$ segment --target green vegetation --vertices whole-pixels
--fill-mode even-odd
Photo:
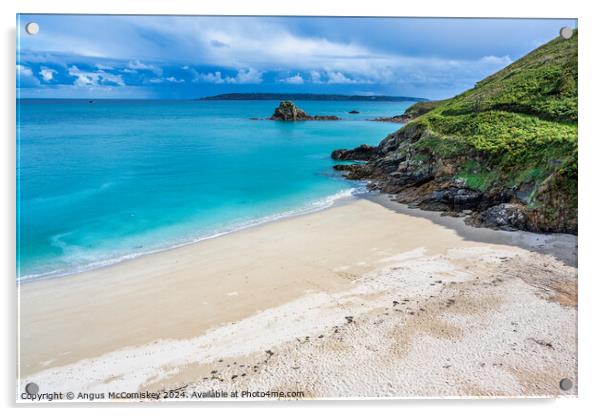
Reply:
[[[557,38],[535,50],[502,70],[477,83],[474,88],[448,100],[417,104],[409,108],[407,116],[418,115],[395,135],[404,135],[411,147],[407,148],[414,159],[421,154],[428,154],[431,159],[442,161],[454,167],[455,178],[463,180],[466,186],[482,191],[497,189],[527,189],[529,194],[528,207],[539,211],[543,225],[569,221],[576,229],[577,207],[577,80],[577,49],[578,35],[576,31],[571,40]]]
[[[413,119],[418,117],[449,101],[450,100],[440,100],[438,101],[421,101],[414,104],[406,109],[403,115],[405,117],[408,119]]]
[[[493,170],[488,170],[476,161],[467,161],[462,167],[457,177],[464,180],[464,182],[468,187],[482,191],[484,191],[494,183],[497,177],[497,171]]]

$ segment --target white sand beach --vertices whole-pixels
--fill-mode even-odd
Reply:
[[[262,392],[303,392],[296,398],[450,396],[552,396],[577,394],[577,297],[576,236],[470,229],[457,219],[440,220],[397,212],[371,200],[359,199],[315,213],[282,220],[80,274],[20,284],[20,392],[27,383],[35,380],[42,392],[61,391],[102,393],[175,390],[183,399],[208,390]],[[574,386],[566,392],[558,387],[561,378],[572,379]]]

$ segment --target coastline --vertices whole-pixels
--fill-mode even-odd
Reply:
[[[406,204],[401,203],[395,200],[395,195],[377,191],[369,191],[359,196],[399,213],[416,217],[427,219],[438,225],[451,229],[467,240],[484,243],[516,246],[525,249],[552,256],[558,260],[570,266],[577,267],[578,263],[577,248],[577,236],[571,234],[555,233],[543,233],[529,232],[517,230],[511,231],[502,230],[485,227],[475,227],[464,222],[466,216],[441,215],[445,212],[426,210],[419,208],[411,208]]]
[[[250,228],[299,216],[306,215],[353,201],[357,196],[368,192],[360,182],[359,186],[352,187],[310,202],[298,208],[274,213],[255,219],[236,223],[226,226],[222,230],[211,234],[201,235],[190,240],[176,243],[162,247],[146,251],[132,252],[122,256],[105,260],[90,263],[68,271],[59,270],[36,274],[29,274],[17,279],[17,286],[42,280],[66,277],[109,267],[138,258],[155,254],[206,241]]]
[[[335,369],[305,360],[303,356],[320,351],[320,357],[357,358],[356,342],[380,352],[373,377],[390,378],[396,365],[415,366],[424,359],[391,352],[393,347],[432,353],[427,346],[435,332],[423,330],[433,322],[424,319],[438,309],[447,315],[437,317],[443,336],[438,341],[447,342],[449,328],[456,327],[465,337],[452,336],[454,345],[467,338],[475,325],[493,337],[519,344],[547,336],[541,331],[558,332],[553,348],[542,358],[526,350],[509,354],[519,356],[519,369],[556,375],[576,370],[576,260],[574,236],[542,235],[521,232],[511,233],[469,228],[460,221],[444,225],[432,218],[400,212],[363,197],[316,212],[278,220],[207,240],[60,279],[43,279],[19,286],[21,298],[21,385],[32,379],[60,390],[108,391],[112,389],[170,389],[185,386],[238,389],[248,381],[254,388],[302,379],[289,366],[304,368],[303,379],[316,381],[302,388],[314,397],[336,397],[344,385],[322,386],[315,376]],[[517,395],[553,394],[554,389],[533,382],[533,376],[522,374],[523,380],[503,384],[504,390],[488,394]],[[524,326],[519,334],[482,324],[519,300],[531,306],[503,315]],[[392,338],[388,334],[378,341],[367,330],[377,326],[382,329],[402,326],[414,334],[390,345],[381,343]],[[376,381],[363,383],[365,396],[414,394],[397,381],[383,390],[369,390],[382,385]],[[460,372],[466,370],[471,352],[488,348],[472,338],[455,359]],[[442,395],[487,395],[485,379],[469,391],[448,386],[440,390]],[[360,377],[355,368],[339,368],[332,377]],[[233,360],[248,368],[247,373],[230,374]],[[541,263],[542,270],[552,269],[552,281],[545,273],[525,267]],[[428,395],[431,390],[419,382],[417,395]],[[488,347],[503,362],[509,358],[496,348]],[[453,380],[453,373],[436,375],[435,380]],[[399,312],[401,303],[417,305],[410,311]],[[409,372],[422,380],[427,375],[415,368]],[[551,353],[560,364],[548,369]],[[492,363],[487,371],[504,371]],[[490,238],[495,234],[497,242],[475,241]],[[533,314],[547,323],[533,321]],[[463,310],[449,315],[456,307]]]

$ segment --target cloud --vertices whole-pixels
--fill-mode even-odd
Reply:
[[[284,83],[294,83],[302,80],[306,83],[339,85],[368,84],[407,85],[420,82],[451,83],[457,78],[462,84],[468,79],[471,83],[509,64],[513,60],[507,55],[500,56],[489,55],[478,58],[468,58],[450,59],[435,55],[406,55],[390,50],[380,50],[376,44],[362,44],[357,41],[344,41],[337,37],[328,38],[311,33],[294,33],[291,28],[267,19],[249,19],[242,20],[232,19],[189,21],[189,32],[176,34],[173,27],[162,26],[160,30],[168,32],[170,36],[178,38],[180,43],[194,46],[196,59],[201,60],[202,64],[224,68],[209,74],[205,73],[199,80],[215,83],[246,83],[226,78],[223,74],[227,68],[254,68],[259,72],[286,71],[299,74],[300,79],[294,75],[277,81]]]
[[[54,75],[57,74],[57,71],[46,67],[42,67],[39,73],[42,77],[42,78],[45,82],[49,82],[53,80]]]
[[[32,69],[26,65],[17,64],[16,67],[17,83],[17,87],[20,88],[35,87],[40,85],[40,81],[33,73]]]
[[[23,76],[28,77],[33,76],[33,72],[32,72],[31,68],[28,67],[23,65],[17,64],[16,67],[17,76]]]
[[[229,47],[229,45],[227,43],[219,41],[220,40],[211,40],[210,43],[211,46],[214,47],[220,48],[225,47]]]
[[[344,74],[340,72],[334,71],[328,71],[327,74],[327,83],[330,84],[353,84],[360,83],[362,82],[348,77]],[[364,82],[367,83],[369,82]]]
[[[217,72],[209,73],[202,73],[198,75],[198,79],[201,81],[209,83],[219,84],[223,84],[225,81],[222,77],[222,75],[220,71],[215,71]]]
[[[321,76],[320,72],[315,70],[311,70],[309,74],[310,74],[310,78],[312,83],[316,83],[317,84],[322,83]]]
[[[303,84],[304,82],[304,80],[302,76],[298,73],[296,75],[285,78],[280,80],[280,82],[291,84]]]
[[[533,39],[547,39],[547,31],[531,28],[540,21],[520,22],[500,21],[498,25],[476,21],[474,25],[483,26],[478,33],[493,42],[486,42],[481,38],[464,39],[464,33],[450,28],[451,20],[445,24],[424,20],[277,18],[256,17],[112,16],[40,16],[39,20],[45,29],[44,37],[24,37],[19,52],[19,85],[24,87],[38,84],[41,89],[54,88],[58,85],[138,85],[167,94],[188,94],[192,91],[219,90],[219,86],[190,85],[190,89],[166,88],[178,84],[262,84],[287,89],[288,85],[303,84],[306,90],[361,91],[365,88],[385,94],[422,95],[433,98],[453,95],[512,62],[512,57],[521,56],[529,50]],[[502,25],[521,25],[522,47],[512,42],[499,42]],[[90,27],[110,27],[111,30],[90,31]],[[41,72],[48,66],[55,72]]]
[[[239,69],[235,76],[223,76],[221,71],[217,71],[209,73],[202,73],[198,74],[197,80],[209,83],[220,84],[228,83],[229,84],[258,84],[263,82],[263,72],[257,70],[253,68],[249,68],[247,69]]]
[[[102,85],[107,85],[124,86],[125,84],[121,76],[121,75],[114,74],[99,70],[95,72],[91,71],[86,71],[80,70],[77,66],[73,65],[68,70],[69,75],[76,78],[73,84],[80,87],[90,87]]]
[[[493,56],[489,55],[491,56],[484,56],[479,60],[481,63],[494,65],[497,66],[505,66],[509,65],[512,61],[512,60],[508,55],[502,56]]]
[[[147,81],[153,84],[158,84],[166,82],[169,83],[183,83],[186,81],[185,80],[177,78],[173,76],[169,76],[171,77],[161,78],[153,78]]]
[[[151,64],[145,64],[138,60],[128,61],[127,69],[136,71],[140,70],[145,71],[150,71],[157,75],[157,76],[161,76],[163,74],[163,70],[159,67],[157,65]]]
[[[361,45],[352,43],[338,42],[319,37],[304,36],[291,33],[287,28],[281,25],[266,23],[257,19],[247,20],[244,25],[237,21],[227,22],[221,21],[219,25],[213,24],[206,24],[198,27],[195,36],[198,40],[203,63],[214,65],[220,65],[234,67],[251,67],[263,70],[268,70],[280,67],[300,70],[323,69],[328,65],[338,70],[351,68],[354,60],[370,58],[375,54]],[[203,45],[215,45],[216,41],[229,47],[214,47],[204,48]]]
[[[257,70],[253,68],[250,68],[246,70],[240,69],[235,77],[228,77],[225,81],[231,83],[248,84],[252,84],[261,83],[263,79],[262,78],[262,72]]]

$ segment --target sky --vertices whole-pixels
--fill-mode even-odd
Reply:
[[[450,97],[472,87],[474,83],[501,69],[530,51],[557,36],[562,26],[577,27],[577,20],[541,19],[443,19],[407,18],[270,17],[55,15],[18,15],[17,42],[17,93],[20,98],[190,99],[224,93],[243,92],[294,92],[336,94],[410,96],[437,99]],[[25,27],[28,22],[37,22],[41,30],[34,36],[26,34]]]

